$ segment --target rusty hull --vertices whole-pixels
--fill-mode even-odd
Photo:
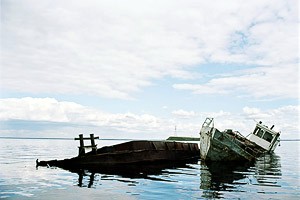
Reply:
[[[253,161],[257,157],[266,151],[260,147],[246,138],[238,135],[235,133],[228,131],[227,133],[226,131],[222,132],[215,128],[211,127],[203,127],[200,133],[200,155],[201,159],[208,161],[233,161],[244,160]]]
[[[142,163],[169,162],[184,162],[188,160],[194,160],[199,158],[199,149],[198,144],[194,143],[173,142],[167,141],[131,141],[111,146],[103,147],[99,149],[95,152],[89,152],[84,155],[62,160],[37,161],[37,166],[55,166],[65,168],[78,168],[96,166],[102,166],[125,165],[129,165]]]

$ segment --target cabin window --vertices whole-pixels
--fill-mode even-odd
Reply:
[[[267,132],[266,131],[263,137],[263,139],[269,142],[271,142],[273,138],[271,133]]]
[[[263,130],[259,130],[257,133],[257,136],[261,138],[262,138],[262,137],[264,133],[264,131]]]
[[[256,127],[254,131],[252,132],[256,135],[257,135],[260,129],[261,128]]]

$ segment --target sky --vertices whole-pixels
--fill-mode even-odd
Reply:
[[[79,133],[88,134],[93,133],[101,138],[158,139],[165,139],[171,135],[199,137],[199,132],[206,117],[213,117],[218,130],[231,129],[236,130],[246,136],[253,130],[256,122],[261,121],[268,126],[275,125],[275,131],[281,131],[281,139],[300,139],[299,96],[299,5],[298,0],[254,0],[250,1],[230,0],[115,0],[88,0],[84,1],[32,0],[1,0],[1,52],[0,85],[0,136],[29,137],[76,137]]]

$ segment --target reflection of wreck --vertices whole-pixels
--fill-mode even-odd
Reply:
[[[171,181],[158,176],[164,173],[170,169],[185,168],[190,167],[184,162],[164,162],[160,163],[142,163],[138,164],[105,166],[100,167],[96,166],[87,166],[82,169],[75,169],[65,168],[73,173],[78,173],[78,181],[77,185],[80,187],[95,187],[99,181],[107,179],[111,180],[124,181],[122,178],[137,179],[147,179],[157,181]],[[199,162],[196,160],[194,161],[190,161],[189,164]],[[131,181],[135,182],[134,180]],[[132,180],[127,180],[130,181]]]
[[[132,141],[119,144],[111,146],[103,147],[97,150],[94,140],[93,134],[91,134],[91,138],[84,138],[81,134],[79,140],[80,138],[79,156],[68,159],[60,160],[41,161],[37,161],[37,166],[55,166],[67,169],[73,168],[74,169],[78,169],[90,167],[99,168],[108,168],[113,166],[122,165],[120,166],[136,164],[147,163],[179,162],[186,162],[189,160],[194,160],[199,158],[199,151],[198,144],[192,143],[173,142],[167,141]],[[91,146],[84,146],[83,139],[91,139]],[[85,147],[91,147],[92,151],[85,153]]]
[[[247,175],[243,172],[248,172],[249,168],[253,166],[253,162],[243,162],[239,163],[235,162],[227,162],[227,163],[216,161],[209,162],[205,162],[201,161],[201,166],[200,171],[201,169],[200,180],[200,187],[203,191],[202,197],[209,199],[222,198],[222,192],[227,191],[231,191],[236,190],[237,185],[236,182],[240,180],[245,179]]]
[[[274,192],[274,187],[280,187],[280,181],[282,176],[281,169],[280,157],[273,153],[269,154],[265,154],[255,159],[255,162],[250,162],[246,161],[244,162],[239,161],[237,162],[221,162],[215,161],[207,162],[201,161],[200,186],[203,191],[202,197],[206,199],[210,199],[225,198],[224,195],[226,195],[226,191],[233,192],[241,192],[245,191],[249,192],[249,189],[247,185],[269,186],[263,189],[265,193],[267,189],[271,191],[270,193]]]
[[[200,133],[200,155],[201,159],[209,161],[224,161],[245,160],[252,161],[259,156],[265,153],[273,152],[279,142],[280,133],[273,130],[274,125],[270,128],[264,125],[260,122],[256,124],[254,131],[250,135],[249,139],[243,136],[238,132],[233,132],[232,130],[228,129],[222,132],[215,128],[214,129],[214,125],[213,118],[206,118],[206,119],[202,126]]]
[[[280,185],[278,182],[281,178],[282,174],[281,172],[281,168],[280,157],[273,153],[271,154],[267,154],[260,157],[255,160],[255,177],[257,181],[257,183],[255,184],[267,186],[280,187]]]

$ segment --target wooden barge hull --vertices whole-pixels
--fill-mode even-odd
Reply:
[[[102,166],[129,165],[136,164],[149,163],[160,162],[158,163],[167,162],[185,162],[189,160],[194,160],[199,158],[199,149],[198,144],[194,143],[171,142],[165,141],[132,141],[120,144],[101,148],[94,152],[92,151],[84,155],[62,160],[57,160],[43,161],[37,162],[37,166],[55,166],[65,168],[81,168],[97,166],[101,167]]]

